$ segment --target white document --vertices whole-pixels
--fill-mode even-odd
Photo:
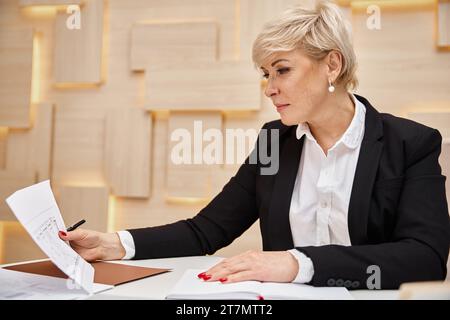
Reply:
[[[52,191],[49,180],[42,182],[20,190],[14,193],[5,200],[17,218],[43,252],[47,255],[56,266],[78,285],[88,293],[92,293],[93,289],[94,268],[87,262],[65,242],[59,238],[58,231],[67,231]]]
[[[201,270],[190,269],[185,272],[182,277],[166,297],[166,299],[189,299],[194,300],[199,299],[206,300],[210,299],[239,300],[256,299],[277,300],[350,300],[354,299],[345,287],[314,287],[309,285],[292,283],[280,283],[268,282],[248,281],[226,284],[218,281],[208,282],[198,279],[197,275],[203,271]]]
[[[85,299],[92,296],[82,289],[71,288],[70,280],[66,279],[14,271],[0,268],[0,300],[50,300]],[[113,288],[113,286],[94,283],[92,293],[98,293]]]

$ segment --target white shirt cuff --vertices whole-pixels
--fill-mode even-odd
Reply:
[[[117,233],[120,239],[122,245],[125,249],[126,254],[125,255],[122,259],[122,260],[126,260],[131,259],[135,256],[135,246],[133,238],[130,232],[126,231],[118,231]]]
[[[297,283],[308,283],[312,280],[314,273],[314,267],[311,259],[301,252],[295,249],[288,250],[288,252],[292,254],[297,260],[299,265],[299,269],[298,273],[296,277],[292,282]]]

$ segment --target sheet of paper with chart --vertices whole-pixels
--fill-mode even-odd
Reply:
[[[70,282],[66,279],[48,276],[39,275],[16,271],[0,268],[0,300],[58,300],[81,299],[86,299],[92,297],[83,289],[79,288],[71,288]],[[98,293],[112,288],[112,286],[108,285],[94,283],[94,293]]]
[[[17,218],[36,243],[58,268],[74,281],[74,285],[78,285],[88,293],[93,293],[94,268],[88,263],[65,242],[60,239],[58,235],[58,231],[67,231],[52,191],[49,179],[42,182],[17,191],[5,200]]]

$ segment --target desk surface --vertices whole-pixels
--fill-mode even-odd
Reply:
[[[114,261],[114,263],[121,263],[138,266],[171,269],[173,271],[117,286],[113,289],[93,296],[91,299],[157,299],[163,299],[180,278],[186,269],[206,269],[220,261],[221,257],[209,256],[197,256],[195,257],[172,258],[160,259],[156,259],[129,261]],[[353,290],[349,291],[356,300],[395,300],[398,296],[398,290]]]

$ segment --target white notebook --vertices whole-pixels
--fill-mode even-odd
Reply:
[[[197,275],[205,270],[188,269],[182,277],[172,289],[166,297],[166,299],[199,300],[258,300],[262,299],[267,300],[353,300],[353,298],[346,288],[342,287],[315,287],[303,284],[248,281],[226,284],[219,281],[210,282],[206,282],[198,278]]]

